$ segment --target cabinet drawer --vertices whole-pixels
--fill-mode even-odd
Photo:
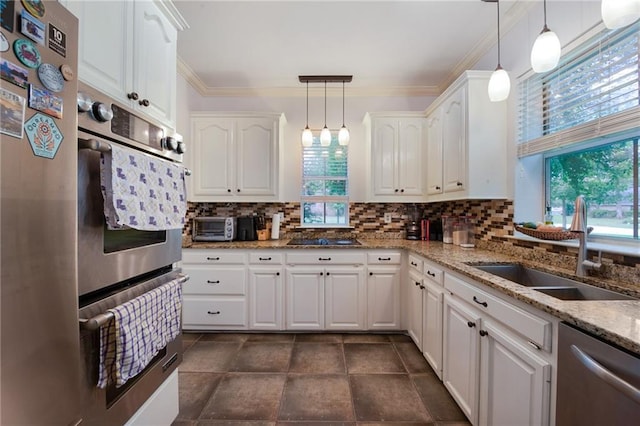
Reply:
[[[243,327],[247,325],[246,314],[246,300],[243,298],[224,298],[224,299],[212,297],[185,296],[183,300],[183,327],[188,329],[190,325],[197,326],[214,326],[219,327],[224,326]]]
[[[229,251],[193,249],[184,249],[182,252],[182,257],[183,263],[208,264],[245,264],[245,253]]]
[[[420,258],[416,256],[410,254],[408,257],[408,263],[410,268],[421,273],[422,273],[423,269],[423,260]]]
[[[190,276],[190,280],[185,283],[183,287],[184,294],[199,294],[222,295],[244,295],[246,292],[246,272],[244,268],[234,268],[199,266],[184,266],[183,271]]]
[[[365,253],[350,253],[343,250],[336,251],[324,250],[315,250],[311,252],[304,249],[305,253],[287,253],[286,260],[288,264],[310,264],[317,265],[356,264],[365,264]]]
[[[551,323],[506,302],[474,286],[475,285],[447,273],[444,277],[444,287],[452,293],[481,311],[486,313],[523,336],[532,343],[548,351],[551,349]]]
[[[249,263],[254,264],[281,264],[284,257],[282,253],[267,253],[261,252],[263,253],[249,253]]]
[[[401,260],[401,253],[395,252],[380,252],[376,253],[367,253],[367,260],[368,264],[400,264]]]
[[[423,264],[423,273],[425,277],[434,283],[443,286],[444,274],[443,270],[433,264],[429,262],[425,261]]]

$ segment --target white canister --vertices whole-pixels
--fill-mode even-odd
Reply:
[[[280,215],[279,213],[275,213],[272,217],[271,239],[279,239],[280,221]]]

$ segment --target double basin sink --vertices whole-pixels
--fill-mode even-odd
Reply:
[[[479,265],[475,264],[469,265],[476,268],[540,292],[562,300],[636,300],[636,298],[613,291],[594,286],[521,265],[517,263],[510,264],[485,264]]]

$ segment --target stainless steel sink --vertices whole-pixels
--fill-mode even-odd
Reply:
[[[562,300],[634,300],[637,298],[623,294],[545,272],[515,263],[507,264],[495,264],[469,265],[476,268],[500,277]]]
[[[361,243],[355,239],[325,238],[316,238],[314,239],[293,239],[288,242],[287,245],[294,245],[315,246],[313,245],[322,246],[348,246],[361,245]]]

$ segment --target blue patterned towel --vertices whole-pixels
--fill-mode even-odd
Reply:
[[[141,372],[158,352],[179,335],[181,328],[182,284],[176,279],[108,311],[114,314],[114,319],[100,329],[100,353],[98,387],[104,388],[110,383],[115,383],[116,387],[120,387],[129,379]]]
[[[184,226],[186,210],[186,191],[184,167],[174,163],[131,149],[112,144],[111,151],[101,155],[101,184],[104,201],[104,214],[109,229],[120,229],[128,227],[140,230],[150,230],[180,229]]]

